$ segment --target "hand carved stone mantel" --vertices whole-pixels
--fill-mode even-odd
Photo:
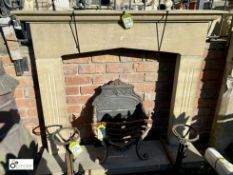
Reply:
[[[131,12],[135,24],[133,28],[125,31],[119,23],[122,12],[118,11],[70,11],[68,12],[16,12],[18,19],[30,23],[33,39],[33,43],[36,58],[57,58],[65,54],[78,53],[77,44],[77,38],[81,54],[82,52],[87,52],[120,48],[131,48],[145,50],[171,52],[183,55],[201,55],[205,44],[205,40],[210,22],[218,18],[223,14],[227,14],[226,12],[218,11],[177,11],[135,12]],[[49,44],[49,47],[44,47],[45,42]],[[57,43],[59,43],[59,47],[57,47]]]
[[[64,83],[62,64],[62,56],[64,55],[109,50],[118,48],[135,49],[143,51],[164,52],[177,53],[175,77],[174,81],[169,124],[168,136],[170,143],[175,143],[175,139],[171,134],[171,127],[176,123],[184,122],[189,123],[195,114],[199,77],[202,67],[203,55],[207,33],[210,23],[223,15],[227,15],[227,12],[219,11],[179,11],[131,12],[134,22],[134,26],[129,30],[125,30],[120,24],[120,17],[123,12],[115,11],[71,11],[67,12],[14,12],[19,20],[29,23],[33,45],[42,100],[43,110],[45,118],[45,125],[60,124],[67,125],[68,118],[66,114],[66,107]]]

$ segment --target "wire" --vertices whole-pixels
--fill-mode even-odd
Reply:
[[[80,52],[80,48],[78,35],[77,26],[76,27],[77,24],[75,16],[75,13],[73,9],[72,17],[73,15],[73,20],[75,29],[76,41],[76,49],[77,47],[79,54]]]

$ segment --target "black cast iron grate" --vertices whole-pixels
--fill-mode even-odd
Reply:
[[[142,143],[144,139],[148,134],[152,126],[152,120],[150,115],[146,115],[142,102],[140,98],[134,91],[133,85],[127,84],[118,79],[101,87],[101,93],[94,100],[92,104],[94,108],[94,111],[92,128],[96,136],[98,137],[98,130],[100,126],[104,126],[104,138],[100,140],[105,149],[105,152],[101,162],[103,162],[106,160],[108,153],[108,146],[111,145],[118,149],[127,150],[131,145],[136,144],[136,152],[138,157],[142,160],[148,159],[148,154],[144,153],[141,153],[140,148]]]

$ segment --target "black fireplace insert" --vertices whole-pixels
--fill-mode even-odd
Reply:
[[[143,105],[141,98],[134,92],[134,86],[123,82],[118,79],[107,84],[106,84],[101,87],[101,93],[94,100],[92,104],[94,109],[92,128],[95,135],[102,144],[104,148],[104,154],[100,161],[102,163],[105,161],[108,155],[108,147],[112,146],[120,150],[127,150],[131,145],[136,145],[136,153],[139,159],[144,160],[148,159],[149,157],[147,153],[142,153],[140,148],[142,143],[144,139],[148,134],[152,126],[152,120],[150,114],[146,114]]]

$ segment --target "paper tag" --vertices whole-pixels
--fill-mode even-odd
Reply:
[[[101,141],[105,138],[106,134],[106,129],[105,125],[102,124],[98,126],[97,129],[97,139]]]
[[[76,157],[81,153],[82,153],[83,150],[82,149],[79,143],[80,142],[73,141],[72,142],[71,141],[68,147],[68,148],[72,154],[74,158]]]
[[[124,25],[125,29],[129,29],[133,27],[133,20],[131,15],[125,12],[124,13],[121,18],[122,18],[122,21]]]

